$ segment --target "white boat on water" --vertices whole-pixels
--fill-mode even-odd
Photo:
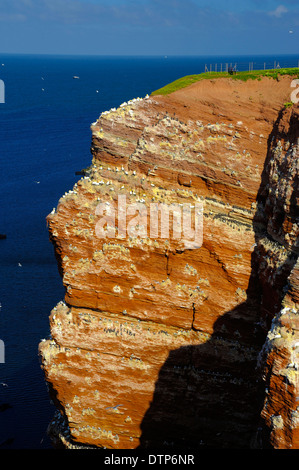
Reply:
[[[81,77],[77,76],[73,76],[73,79],[79,79]]]

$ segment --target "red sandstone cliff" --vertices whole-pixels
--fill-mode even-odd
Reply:
[[[284,110],[283,104],[289,100],[291,77],[277,79],[264,78],[260,81],[241,82],[230,79],[205,80],[165,97],[157,96],[130,102],[102,115],[92,126],[92,167],[90,176],[81,179],[70,192],[62,197],[56,210],[48,216],[49,229],[66,292],[65,299],[54,308],[50,317],[51,339],[41,342],[39,348],[42,366],[52,399],[58,411],[50,427],[54,442],[69,447],[83,445],[121,449],[153,446],[242,448],[251,447],[299,448],[297,411],[298,381],[296,350],[298,343],[297,313],[298,303],[298,270],[296,263],[298,252],[298,105]],[[115,204],[120,194],[125,195],[128,202],[203,205],[203,244],[196,249],[186,247],[181,240],[131,236],[108,238],[98,237],[99,203]]]
[[[298,177],[299,111],[298,107],[283,113],[274,130],[265,167],[265,177],[267,184],[261,192],[261,199],[267,230],[267,235],[258,241],[259,275],[263,287],[262,306],[262,316],[268,325],[271,319],[271,326],[260,357],[266,387],[265,399],[262,414],[264,428],[263,432],[268,434],[269,443],[275,448],[299,448],[299,424],[298,403],[299,381],[298,362],[299,342],[298,303],[299,299],[298,240]]]

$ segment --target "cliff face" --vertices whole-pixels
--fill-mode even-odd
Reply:
[[[265,400],[262,412],[262,418],[268,435],[269,443],[276,448],[299,448],[299,414],[298,401],[299,383],[298,360],[299,337],[298,333],[299,267],[297,260],[299,248],[298,241],[298,177],[299,173],[298,158],[299,130],[299,112],[298,107],[284,113],[278,122],[273,136],[267,161],[265,167],[265,175],[268,182],[261,195],[264,211],[264,218],[267,223],[267,235],[258,242],[259,276],[263,287],[262,310],[263,317],[267,323],[272,320],[271,327],[260,356],[260,363],[266,386]]]
[[[51,339],[40,343],[39,352],[50,394],[58,412],[50,427],[54,442],[70,447],[83,445],[121,449],[158,446],[205,447],[295,447],[299,445],[296,416],[297,373],[296,350],[298,335],[296,320],[298,297],[298,271],[296,267],[298,228],[297,198],[298,192],[298,106],[283,110],[283,103],[289,101],[291,77],[276,80],[264,78],[260,81],[237,82],[231,79],[205,80],[165,97],[157,96],[130,102],[103,114],[92,126],[92,167],[89,176],[81,179],[70,192],[62,197],[57,208],[48,217],[49,231],[66,291],[65,299],[54,308],[50,316]],[[175,203],[177,208],[198,208],[204,236],[186,241],[186,237],[161,237],[158,232],[143,231],[151,223],[149,210],[144,212],[137,230],[122,232],[120,228],[123,212],[109,218],[109,238],[102,232],[103,208],[119,208],[119,195],[126,199],[126,207],[165,207]],[[279,329],[280,338],[272,332]]]

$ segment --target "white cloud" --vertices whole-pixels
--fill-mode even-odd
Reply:
[[[283,14],[288,12],[288,9],[283,5],[279,5],[276,9],[270,12],[269,11],[269,15],[274,16],[278,18],[280,18]]]
[[[0,22],[24,22],[28,19],[27,18],[25,14],[17,13],[2,13],[0,10]]]

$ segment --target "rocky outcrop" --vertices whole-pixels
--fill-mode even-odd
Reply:
[[[298,108],[283,109],[283,104],[289,100],[291,78],[286,76],[277,81],[268,78],[245,82],[229,79],[205,80],[165,97],[157,96],[134,100],[102,114],[92,126],[92,164],[88,174],[61,198],[57,208],[48,217],[49,231],[66,291],[64,300],[55,307],[50,316],[51,338],[40,343],[39,352],[50,395],[59,412],[49,427],[55,444],[70,447],[87,446],[125,449],[143,447],[171,446],[187,448],[210,447],[295,447],[299,444],[296,432],[295,367],[295,324],[298,287],[295,264],[297,257],[297,196]],[[176,237],[175,216],[170,217],[172,231],[169,237],[162,238],[155,225],[151,233],[150,207],[160,208],[167,207],[197,209],[203,229],[203,238]],[[140,217],[133,230],[128,230],[130,213],[124,226],[124,215],[118,202],[126,200],[126,207],[138,208]],[[279,327],[293,330],[273,340],[271,324],[287,320]],[[281,310],[284,297],[292,301],[291,310]],[[283,392],[291,399],[283,403],[284,412],[278,411]],[[284,337],[293,338],[286,346]],[[265,402],[265,386],[268,394]]]
[[[299,174],[298,157],[299,131],[299,107],[284,112],[278,121],[273,135],[265,171],[267,183],[261,194],[261,199],[265,219],[267,223],[267,234],[259,242],[258,248],[259,266],[259,274],[263,288],[262,307],[262,315],[267,324],[271,323],[267,339],[260,356],[261,366],[266,386],[266,392],[265,401],[262,412],[263,424],[260,430],[264,435],[263,439],[275,448],[299,448],[299,410],[298,406],[299,384],[298,358],[299,342],[298,303],[299,299],[298,256],[299,249],[298,240],[298,178]]]

